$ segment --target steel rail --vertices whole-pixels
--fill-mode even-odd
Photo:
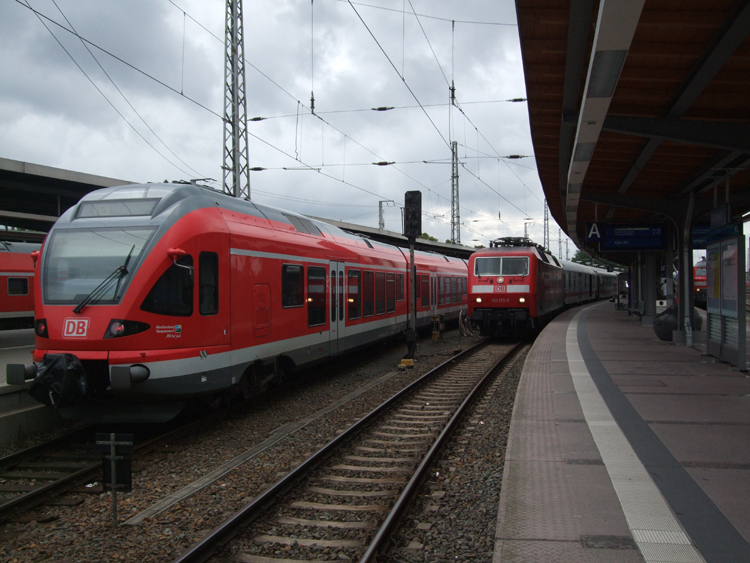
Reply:
[[[210,559],[217,550],[228,542],[242,529],[250,524],[272,505],[274,501],[307,475],[342,445],[360,433],[388,409],[408,394],[444,371],[454,363],[463,359],[485,346],[488,340],[484,340],[450,358],[409,385],[377,407],[331,441],[292,471],[274,484],[216,528],[202,540],[181,554],[173,563],[204,563]],[[497,368],[493,366],[491,372]]]

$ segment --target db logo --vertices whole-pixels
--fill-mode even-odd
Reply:
[[[499,286],[495,286],[495,292],[501,293],[505,293],[506,291],[506,286],[502,285],[497,285]]]
[[[81,338],[87,336],[87,331],[90,318],[68,318],[64,320],[63,333],[63,337]]]

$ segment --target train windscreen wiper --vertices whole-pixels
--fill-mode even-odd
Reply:
[[[119,282],[124,276],[128,274],[127,266],[131,257],[135,245],[133,245],[130,250],[123,264],[119,266],[110,274],[76,306],[73,310],[74,313],[80,313],[83,308],[88,304],[96,300],[100,299],[109,286],[116,280],[118,281],[118,285],[115,291],[115,296],[119,286]]]

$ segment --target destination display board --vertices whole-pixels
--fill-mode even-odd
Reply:
[[[610,250],[660,250],[664,248],[665,242],[665,228],[661,225],[620,225],[604,223],[587,223],[587,242],[599,242],[601,251]]]

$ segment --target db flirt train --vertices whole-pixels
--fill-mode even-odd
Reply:
[[[30,393],[40,401],[55,406],[64,418],[108,422],[158,421],[173,418],[187,402],[222,397],[233,391],[249,396],[275,382],[291,371],[405,332],[409,314],[410,252],[356,236],[324,222],[232,197],[198,185],[164,183],[105,188],[88,194],[54,224],[37,259],[36,272],[34,364],[8,366],[8,379],[17,382],[34,378]],[[467,261],[416,251],[416,327],[430,326],[435,315],[456,320],[467,308]]]
[[[559,260],[539,245],[526,238],[503,238],[492,242],[490,248],[475,252],[469,259],[469,318],[472,324],[483,335],[506,335],[540,328],[567,307],[616,296],[618,289],[617,274],[602,269],[571,262]]]
[[[34,319],[34,266],[31,252],[38,251],[41,245],[32,243],[20,242],[0,242],[0,330],[11,329],[32,328]]]

